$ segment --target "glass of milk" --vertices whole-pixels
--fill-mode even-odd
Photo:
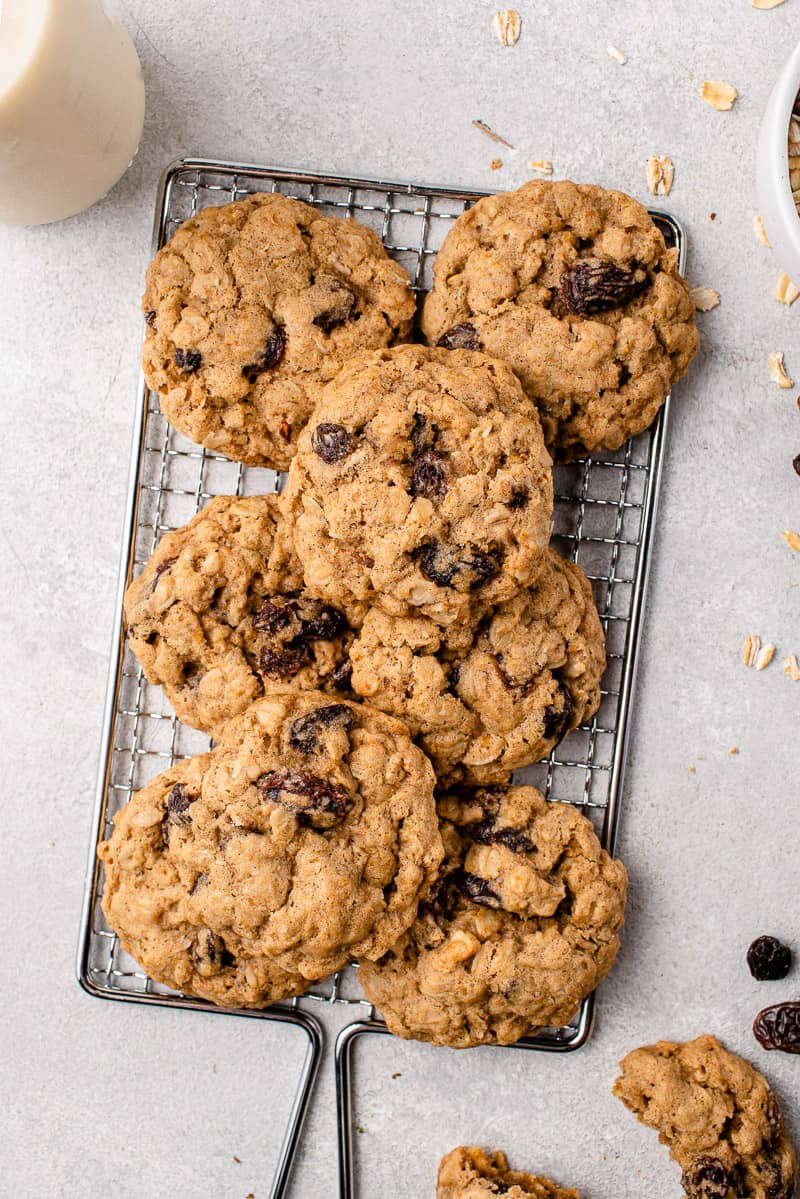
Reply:
[[[100,0],[0,0],[0,223],[34,225],[58,220],[80,212],[105,195],[124,173],[137,150],[144,118],[144,85],[140,63],[130,37],[119,22],[110,20]]]

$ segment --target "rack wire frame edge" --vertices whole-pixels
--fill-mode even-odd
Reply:
[[[269,1199],[283,1199],[322,1053],[323,1033],[320,1022],[297,1007],[249,1011],[213,1007],[200,1001],[178,997],[105,991],[93,983],[88,967],[98,872],[95,850],[105,819],[113,752],[113,732],[121,684],[124,641],[122,610],[124,592],[134,560],[144,443],[148,416],[148,388],[140,371],[136,405],[124,529],[115,610],[115,634],[104,707],[102,754],[98,773],[91,844],[84,897],[77,960],[77,976],[80,986],[94,997],[265,1019],[301,1028],[309,1043]],[[630,735],[630,714],[651,558],[651,546],[669,411],[669,398],[652,426],[646,493],[642,505],[640,545],[633,585],[617,711],[617,727],[602,834],[603,844],[613,853],[619,817],[620,799]],[[209,172],[311,185],[371,189],[388,193],[447,198],[469,205],[489,193],[450,187],[435,187],[371,178],[342,177],[253,164],[236,164],[213,159],[182,157],[168,164],[159,181],[152,241],[153,253],[160,247],[168,221],[168,200],[177,174],[186,171]],[[352,1051],[358,1037],[389,1033],[383,1021],[368,1019],[353,1022],[341,1031],[336,1043],[336,1074],[340,1180],[342,1199],[352,1199],[355,1193],[351,1116],[352,1102]],[[524,1039],[513,1048],[566,1053],[582,1047],[591,1035],[594,1019],[593,994],[584,1001],[577,1024],[555,1040]],[[678,250],[680,270],[685,268],[686,236],[679,222],[668,213],[650,210]]]

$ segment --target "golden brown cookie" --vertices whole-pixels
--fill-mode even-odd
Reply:
[[[216,497],[185,526],[164,536],[142,572],[126,590],[124,609],[129,644],[150,682],[162,685],[177,715],[186,723],[217,737],[228,720],[242,712],[254,699],[277,688],[347,690],[349,670],[346,651],[360,612],[352,607],[347,613],[308,594],[280,514],[277,494],[242,498],[233,496]]]
[[[508,1199],[579,1199],[577,1190],[563,1188],[548,1178],[511,1170],[504,1153],[497,1151],[486,1153],[482,1148],[462,1146],[452,1150],[442,1159],[438,1174],[436,1199],[482,1199],[486,1196],[506,1195]]]
[[[531,786],[513,786],[473,791],[458,789],[438,799],[445,853],[439,881],[430,898],[422,903],[415,923],[381,959],[360,963],[359,978],[367,999],[378,1007],[392,1034],[459,1048],[494,1043],[507,1045],[546,1026],[562,1026],[575,1015],[582,1001],[608,973],[616,956],[624,914],[627,885],[626,869],[603,850],[591,824],[572,804],[549,803]]]
[[[632,1051],[620,1062],[621,1072],[612,1091],[646,1125],[658,1131],[660,1141],[669,1147],[671,1157],[682,1167],[682,1187],[689,1199],[791,1199],[795,1192],[798,1171],[796,1155],[776,1099],[765,1079],[749,1062],[726,1050],[714,1036],[705,1035],[686,1043],[661,1042]]]
[[[699,345],[688,287],[678,273],[676,250],[667,250],[663,236],[643,206],[623,193],[594,186],[536,180],[513,192],[483,198],[457,220],[434,261],[434,286],[425,303],[421,326],[430,344],[484,351],[510,364],[540,414],[548,446],[556,457],[567,458],[605,448],[614,449],[650,425],[673,384],[684,374]]]
[[[433,768],[399,722],[368,707],[312,692],[264,697],[228,724],[217,748],[157,776],[118,813],[111,838],[97,851],[106,868],[102,910],[126,949],[156,980],[216,1002],[260,1008],[344,966],[352,955],[379,957],[409,926],[436,873],[443,852],[433,799]]]
[[[391,615],[423,614],[444,625],[472,618],[475,612],[512,596],[538,574],[549,537],[553,498],[551,465],[537,419],[509,368],[483,355],[407,346],[366,354],[348,363],[326,389],[300,442],[283,499],[308,588],[336,605],[360,600],[378,603]]]
[[[600,681],[605,667],[604,636],[589,582],[580,568],[547,549],[544,566],[533,585],[493,609],[476,626],[460,625],[447,629],[424,617],[391,617],[379,607],[371,608],[349,649],[353,690],[369,702],[403,720],[432,760],[440,780],[461,778],[476,785],[507,781],[512,771],[540,760],[571,730],[592,717],[600,703]]]
[[[404,268],[389,258],[376,234],[353,220],[328,217],[309,204],[277,194],[254,194],[225,206],[205,208],[183,224],[150,264],[142,303],[148,326],[142,362],[148,385],[159,393],[163,414],[180,431],[203,446],[249,464],[286,469],[294,453],[299,432],[310,416],[317,387],[332,377],[346,360],[360,350],[385,346],[408,335],[416,304]]]

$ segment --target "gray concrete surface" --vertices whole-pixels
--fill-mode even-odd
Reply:
[[[4,369],[1,540],[3,837],[3,1112],[0,1196],[265,1198],[301,1051],[292,1036],[263,1024],[101,1003],[79,992],[73,970],[108,658],[141,329],[138,306],[158,173],[181,152],[436,183],[510,188],[528,178],[528,158],[552,158],[557,175],[621,187],[646,200],[643,163],[651,153],[671,154],[677,171],[668,206],[687,226],[692,281],[718,288],[722,306],[702,319],[703,356],[675,397],[619,846],[633,878],[630,915],[620,962],[600,993],[598,1028],[589,1048],[565,1058],[487,1050],[458,1054],[384,1040],[358,1049],[356,1114],[365,1196],[430,1196],[438,1155],[461,1140],[504,1146],[517,1165],[548,1170],[592,1199],[679,1193],[677,1170],[609,1094],[616,1060],[635,1043],[714,1031],[768,1072],[800,1136],[799,1059],[761,1052],[748,1030],[758,1007],[799,990],[796,974],[783,985],[751,982],[742,957],[753,935],[768,930],[799,942],[797,914],[797,767],[799,686],[783,677],[779,660],[760,675],[743,669],[738,647],[748,631],[800,653],[800,559],[781,541],[780,530],[800,526],[800,481],[789,465],[800,449],[797,391],[780,391],[768,381],[767,354],[781,348],[800,383],[799,305],[787,312],[771,299],[779,264],[753,238],[755,133],[773,76],[800,33],[800,0],[760,13],[743,0],[682,1],[517,0],[524,27],[516,48],[500,49],[490,26],[495,4],[486,0],[271,2],[129,0],[116,5],[135,38],[147,78],[148,111],[141,153],[121,185],[90,213],[47,229],[0,229],[0,341]],[[315,1100],[292,1193],[307,1199],[336,1193],[333,1090],[326,1070]],[[730,80],[741,93],[732,113],[715,113],[696,96],[703,78]],[[480,117],[516,145],[513,153],[495,146],[470,127]],[[630,56],[620,68],[605,53],[609,40]]]

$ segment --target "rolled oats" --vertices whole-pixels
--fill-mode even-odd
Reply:
[[[793,681],[800,681],[800,664],[795,654],[789,654],[784,659],[783,673]]]
[[[753,228],[756,236],[761,243],[769,248],[770,242],[766,232],[763,219],[760,214],[756,214],[753,220]]]
[[[775,296],[775,300],[790,307],[800,295],[800,291],[784,271],[779,276],[776,287]]]
[[[784,530],[781,535],[789,547],[796,552],[800,552],[800,535],[796,531],[788,530]]]
[[[674,177],[674,165],[668,156],[652,156],[647,161],[645,168],[645,177],[651,194],[669,194]]]
[[[626,61],[626,54],[618,48],[610,43],[607,45],[607,51],[610,57],[619,65],[624,65]]]
[[[714,289],[702,286],[690,287],[690,296],[693,302],[696,311],[701,312],[709,311],[719,305],[720,301],[719,293]]]
[[[784,359],[784,354],[780,351],[776,351],[769,356],[769,368],[771,380],[777,384],[781,389],[788,389],[793,386],[793,382],[786,369]]]
[[[718,111],[727,111],[731,109],[738,96],[737,88],[723,81],[704,81],[702,85],[700,95],[705,102]]]
[[[497,11],[493,19],[495,31],[502,45],[506,47],[515,45],[519,38],[521,30],[521,18],[519,12],[513,9]]]

